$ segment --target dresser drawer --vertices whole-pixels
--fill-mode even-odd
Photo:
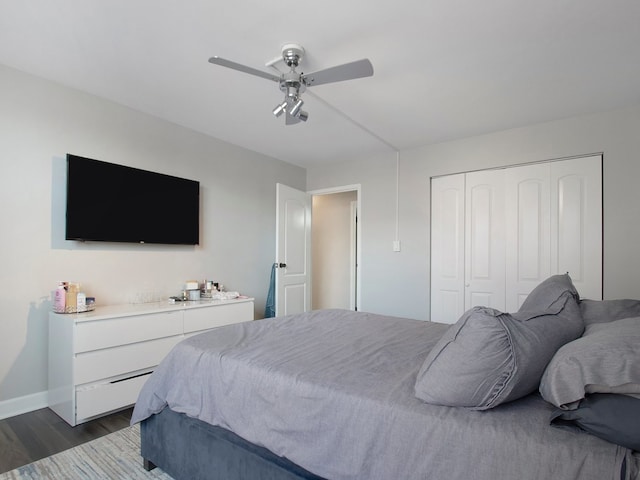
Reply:
[[[179,335],[172,337],[164,338],[150,341],[77,354],[75,358],[75,385],[80,385],[156,366],[176,344],[185,337]]]
[[[184,332],[187,333],[199,331],[230,324],[253,320],[254,311],[253,302],[244,302],[240,303],[218,305],[214,308],[194,308],[185,310],[184,315]]]
[[[113,383],[106,383],[77,389],[76,394],[76,415],[77,423],[80,423],[89,418],[114,410],[126,407],[135,403],[142,387],[149,377],[149,374],[144,375]]]
[[[75,353],[94,350],[181,334],[183,311],[171,311],[158,313],[130,316],[95,321],[77,322],[75,330]]]

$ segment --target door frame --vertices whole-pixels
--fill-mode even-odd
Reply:
[[[361,232],[362,218],[361,195],[361,184],[351,184],[342,186],[332,187],[308,191],[312,198],[316,196],[356,191],[356,207],[358,220],[356,224],[355,237],[356,235],[356,247],[355,270],[353,274],[355,286],[355,303],[354,308],[361,309],[361,254],[362,250],[361,245],[361,241],[362,237]],[[352,298],[353,290],[350,294],[350,298]],[[313,223],[313,214],[311,222]]]
[[[358,216],[358,202],[353,200],[350,204],[350,271],[349,275],[350,279],[350,304],[349,308],[354,311],[357,311],[359,305],[356,293],[359,285],[358,272],[358,267],[359,263],[357,259],[357,255],[360,250],[358,246],[359,235],[357,234],[359,221]]]

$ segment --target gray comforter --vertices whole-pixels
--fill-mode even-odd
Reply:
[[[589,435],[552,428],[548,421],[553,408],[536,394],[485,412],[425,404],[414,396],[415,377],[426,355],[449,325],[339,310],[327,310],[298,315],[225,326],[187,339],[175,347],[146,382],[133,412],[132,423],[138,422],[168,406],[175,411],[230,430],[249,441],[265,447],[324,478],[335,479],[426,479],[431,480],[570,479],[619,480],[621,466],[626,457],[628,472],[636,468],[630,451]]]

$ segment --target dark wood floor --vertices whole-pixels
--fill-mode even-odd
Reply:
[[[108,434],[128,426],[132,412],[132,408],[125,410],[73,427],[68,424],[49,409],[45,408],[9,418],[0,421],[0,474],[8,471]]]

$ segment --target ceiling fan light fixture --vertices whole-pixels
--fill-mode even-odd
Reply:
[[[294,104],[289,111],[289,114],[295,117],[299,116],[298,115],[301,111],[301,107],[303,106],[304,102],[301,98],[297,98]]]
[[[285,101],[280,104],[277,105],[273,110],[273,115],[277,117],[281,116],[285,111],[288,105],[287,101]]]

